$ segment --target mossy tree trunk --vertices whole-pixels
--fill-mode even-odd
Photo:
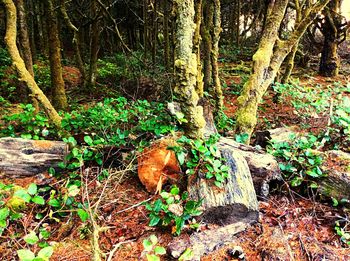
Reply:
[[[213,0],[213,27],[211,31],[212,44],[211,61],[212,68],[213,88],[214,96],[215,100],[216,112],[217,115],[223,108],[223,94],[220,80],[219,75],[218,58],[219,54],[219,46],[220,34],[222,30],[221,25],[221,9],[220,0]]]
[[[193,53],[193,39],[195,27],[194,18],[194,0],[175,0],[177,16],[176,21],[176,34],[175,57],[174,68],[175,66],[175,83],[174,92],[180,104],[181,109],[187,122],[185,124],[185,130],[187,135],[193,138],[203,138],[204,133],[205,121],[203,114],[203,107],[198,106],[199,96],[196,91],[197,69],[197,58],[195,53]]]
[[[325,17],[321,30],[324,36],[324,40],[320,63],[319,72],[322,76],[332,77],[338,75],[339,71],[339,67],[340,61],[337,53],[338,45],[338,30],[339,25],[337,25],[337,19],[336,15],[339,11],[340,7],[340,0],[333,0],[328,4],[327,9],[324,13]]]
[[[32,94],[40,103],[46,112],[49,118],[53,123],[56,127],[61,128],[61,119],[57,112],[50,102],[41,90],[37,85],[33,77],[26,68],[25,64],[19,53],[16,43],[17,27],[17,19],[16,8],[12,0],[1,0],[4,4],[6,11],[7,24],[6,31],[5,40],[10,56],[15,67],[19,75],[19,78],[26,83]]]
[[[204,84],[204,90],[207,91],[210,89],[211,82],[212,76],[212,66],[211,62],[212,44],[212,40],[210,32],[210,28],[214,27],[213,26],[213,10],[214,12],[212,1],[210,0],[205,0],[203,6],[204,11],[203,20],[201,28],[201,35],[203,40],[204,62],[203,60],[204,68],[204,76],[203,80]]]
[[[248,136],[246,142],[249,143],[253,131],[257,122],[257,109],[260,102],[269,85],[273,82],[280,68],[283,61],[290,52],[292,48],[298,41],[317,14],[320,11],[327,5],[330,0],[321,0],[310,6],[305,6],[305,15],[301,21],[292,33],[289,39],[285,40],[278,39],[278,31],[286,10],[288,0],[276,0],[269,4],[265,27],[258,49],[253,57],[253,67],[252,73],[243,88],[242,94],[238,99],[238,106],[236,114],[236,133],[241,134],[245,134]]]
[[[196,92],[198,93],[199,97],[203,97],[204,90],[203,87],[203,77],[202,72],[201,55],[201,51],[200,47],[201,43],[201,37],[200,32],[202,17],[202,0],[198,0],[196,1],[195,2],[195,24],[196,26],[193,41],[193,51],[196,55],[197,59],[197,77]]]
[[[19,41],[21,53],[21,57],[22,56],[27,69],[30,74],[34,77],[33,62],[32,53],[30,44],[30,40],[28,30],[26,11],[25,6],[23,0],[16,0],[15,4],[16,4],[18,19],[19,37]],[[35,108],[37,112],[39,109],[38,101],[33,97],[32,98],[33,105]]]
[[[61,57],[61,47],[58,28],[56,12],[55,12],[53,0],[45,0],[45,6],[47,22],[47,28],[49,43],[49,55],[51,78],[51,96],[54,107],[59,110],[60,109],[65,110],[68,106],[67,99],[65,91],[65,84],[63,79]]]

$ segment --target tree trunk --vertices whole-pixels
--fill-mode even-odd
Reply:
[[[257,122],[257,109],[260,102],[269,85],[273,82],[280,68],[283,61],[290,52],[292,48],[299,40],[316,15],[331,0],[321,0],[307,9],[306,14],[288,40],[281,41],[278,37],[278,31],[284,15],[289,0],[277,0],[270,3],[265,28],[257,51],[253,57],[253,68],[252,73],[243,88],[242,94],[238,99],[238,106],[236,114],[236,133],[247,135],[246,143],[249,143],[253,131]]]
[[[33,66],[32,55],[31,51],[29,38],[28,29],[26,18],[26,13],[23,0],[16,0],[16,5],[18,17],[19,38],[21,53],[27,69],[29,73],[33,76],[34,76]]]
[[[72,42],[75,50],[75,56],[77,65],[79,70],[81,74],[83,88],[85,89],[86,85],[86,72],[84,64],[81,53],[81,49],[80,48],[81,44],[79,30],[71,21],[67,13],[65,5],[65,0],[60,0],[60,7],[62,15],[67,25],[73,32],[73,38]]]
[[[201,99],[202,96],[203,98],[203,91],[204,93],[203,86],[203,77],[202,73],[201,56],[201,51],[200,47],[201,41],[200,31],[202,18],[202,0],[198,0],[195,4],[195,21],[196,27],[194,35],[193,44],[193,51],[196,55],[197,59],[197,78],[196,91]]]
[[[90,89],[95,87],[96,83],[97,75],[97,64],[99,48],[99,40],[100,32],[99,23],[99,19],[97,16],[97,4],[96,0],[93,0],[91,6],[93,18],[93,21],[91,26],[91,30],[90,51],[90,60],[88,80],[88,85],[89,91]]]
[[[164,60],[166,71],[169,72],[170,70],[170,55],[169,36],[169,7],[168,0],[163,0],[164,5],[163,7],[164,11],[164,15],[163,19],[164,19],[163,23],[164,31]]]
[[[339,12],[340,6],[340,0],[333,0],[328,5],[329,10],[325,11],[325,22],[322,26],[322,31],[324,38],[324,42],[321,57],[320,63],[319,72],[322,76],[330,77],[337,76],[339,72],[339,67],[340,61],[337,52],[338,47],[337,38],[338,34],[338,30],[335,18],[337,13]]]
[[[47,172],[50,167],[58,168],[58,163],[63,162],[68,152],[68,145],[64,142],[40,140],[29,140],[18,138],[0,138],[0,178],[6,177],[10,178],[32,176]]]
[[[223,94],[220,81],[219,74],[218,60],[219,52],[219,46],[220,34],[222,30],[221,25],[221,11],[220,0],[213,0],[213,5],[214,9],[213,16],[213,27],[211,31],[212,45],[211,59],[212,71],[213,83],[214,97],[216,104],[215,103],[216,108],[215,113],[217,116],[222,111],[223,107]]]
[[[294,61],[296,53],[298,49],[299,40],[298,43],[297,43],[293,46],[291,51],[287,56],[285,61],[286,67],[281,80],[281,83],[286,84],[284,83],[288,83],[290,76],[294,67]]]
[[[61,118],[50,102],[41,90],[37,85],[32,75],[28,71],[23,60],[20,56],[18,49],[16,45],[17,26],[16,21],[17,19],[15,6],[12,0],[2,0],[5,6],[6,11],[7,25],[5,39],[6,44],[13,63],[19,75],[19,78],[26,83],[32,94],[40,103],[43,107],[47,114],[49,118],[57,128],[61,128]]]
[[[188,136],[196,139],[203,138],[204,133],[205,121],[203,114],[203,108],[198,105],[199,97],[196,91],[197,67],[197,56],[192,52],[193,46],[193,38],[195,26],[193,21],[194,17],[194,5],[193,0],[177,0],[177,21],[175,57],[174,68],[175,66],[175,86],[174,91],[179,102],[183,113],[187,122],[185,124],[185,131]]]
[[[61,54],[61,46],[59,36],[56,13],[53,4],[53,0],[45,0],[45,6],[47,18],[47,27],[49,42],[49,58],[50,62],[51,82],[52,99],[54,107],[59,110],[61,109],[63,110],[68,107],[67,98],[65,92],[65,86],[62,73]]]
[[[211,0],[205,0],[203,21],[201,29],[201,33],[203,41],[204,61],[204,76],[203,80],[204,84],[204,90],[206,91],[210,90],[211,81],[212,77],[212,65],[211,61],[212,45],[212,41],[211,37],[210,30],[213,26],[213,5]]]
[[[24,4],[23,0],[17,0],[16,3],[18,17],[18,21],[20,45],[21,52],[24,62],[29,73],[34,77],[33,62],[31,49],[30,44],[30,40],[28,31],[28,27],[26,17],[26,13]],[[32,98],[33,105],[35,108],[37,112],[39,109],[38,101],[33,97]]]

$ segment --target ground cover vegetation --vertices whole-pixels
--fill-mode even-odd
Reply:
[[[237,236],[232,242],[209,254],[201,260],[325,260],[345,260],[350,258],[350,239],[349,184],[345,185],[345,194],[323,183],[335,172],[350,178],[350,43],[345,38],[349,34],[350,6],[339,0],[295,1],[282,0],[270,1],[167,0],[119,1],[0,0],[0,252],[3,260],[170,260],[167,244],[175,238],[188,237],[196,233],[210,230],[212,225],[203,221],[203,198],[193,199],[187,186],[196,176],[205,179],[214,187],[214,194],[228,186],[233,164],[223,157],[219,145],[221,137],[227,137],[239,143],[249,145],[271,155],[277,160],[282,179],[271,184],[269,197],[259,195],[259,220]],[[16,153],[1,146],[1,141],[7,138],[66,142],[68,150],[64,158],[47,169],[28,175],[8,175],[2,157]],[[140,182],[137,169],[143,154],[169,138],[166,150],[161,160],[162,176],[156,180],[156,193],[150,193]],[[176,257],[180,260],[191,260],[196,257],[196,250],[188,247]],[[283,128],[284,138],[272,135],[277,128]],[[269,133],[262,142],[258,133]]]

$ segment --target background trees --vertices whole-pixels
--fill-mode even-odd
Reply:
[[[98,92],[96,82],[99,76],[99,67],[100,59],[108,57],[113,62],[107,64],[117,70],[113,76],[120,86],[119,92],[130,95],[147,93],[147,83],[153,77],[143,77],[133,67],[129,76],[123,75],[123,68],[131,66],[127,60],[121,61],[119,54],[123,53],[134,60],[138,68],[150,70],[157,74],[161,69],[168,76],[155,91],[166,95],[172,87],[181,96],[176,86],[185,85],[177,71],[179,67],[177,63],[182,45],[179,22],[183,15],[177,11],[181,1],[161,0],[126,1],[82,0],[67,1],[61,0],[39,1],[33,0],[21,1],[17,1],[19,37],[19,50],[29,72],[33,74],[32,63],[41,59],[50,61],[51,86],[40,86],[52,102],[56,109],[67,109],[66,87],[63,78],[62,65],[68,62],[79,69],[80,89],[85,92]],[[322,75],[331,76],[337,74],[338,63],[337,48],[345,39],[348,26],[345,18],[339,13],[341,2],[337,0],[301,1],[265,1],[257,0],[243,1],[239,0],[231,1],[202,0],[187,2],[193,14],[189,19],[194,22],[196,28],[188,32],[188,52],[196,55],[197,72],[189,84],[195,86],[195,92],[199,100],[193,103],[191,110],[197,110],[201,100],[208,99],[207,93],[211,96],[215,114],[219,115],[223,105],[223,100],[218,63],[220,56],[219,46],[240,52],[247,48],[256,53],[253,57],[252,74],[243,89],[236,115],[237,120],[236,133],[251,135],[256,123],[256,110],[262,96],[279,74],[282,82],[288,82],[298,52],[303,53],[300,43],[307,41],[319,42],[322,52],[319,71]],[[188,117],[189,111],[183,106],[191,95],[186,92],[180,102],[184,115]],[[1,30],[5,31],[5,18],[3,14]],[[187,78],[188,73],[183,72],[183,77]],[[309,33],[304,37],[306,29]]]

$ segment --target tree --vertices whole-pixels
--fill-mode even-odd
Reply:
[[[330,0],[319,0],[312,4],[305,4],[305,15],[298,24],[295,25],[295,29],[286,40],[281,40],[278,35],[278,32],[288,4],[288,0],[276,0],[270,2],[267,12],[266,24],[258,49],[253,57],[253,64],[252,73],[243,88],[242,93],[238,99],[238,106],[236,114],[236,133],[248,135],[246,141],[248,144],[257,122],[257,109],[260,102],[269,85],[273,82],[280,68],[282,63],[302,36],[307,28],[311,23],[319,12],[327,5]]]
[[[197,69],[197,58],[195,53],[193,53],[193,38],[195,26],[194,21],[194,0],[175,0],[177,18],[176,19],[177,31],[176,29],[175,60],[174,64],[175,70],[175,85],[174,90],[176,97],[180,104],[181,110],[186,120],[185,126],[187,135],[193,138],[203,138],[204,133],[203,133],[205,125],[205,120],[203,116],[203,107],[198,106],[199,96],[196,91]]]
[[[339,65],[340,61],[337,52],[338,46],[341,42],[345,40],[346,36],[346,32],[347,24],[345,18],[339,14],[340,8],[340,0],[332,0],[327,6],[323,12],[323,17],[319,21],[319,27],[324,37],[323,46],[321,55],[319,71],[321,75],[330,77],[333,76],[337,76],[339,71]]]
[[[12,0],[2,0],[5,6],[6,11],[7,25],[5,39],[6,44],[13,63],[19,75],[20,79],[26,83],[32,94],[40,103],[43,107],[47,114],[50,119],[57,128],[61,128],[61,118],[50,102],[41,90],[37,85],[33,77],[26,68],[25,64],[19,53],[16,43],[17,27],[17,19],[16,8]]]
[[[50,62],[51,82],[51,94],[53,103],[56,109],[66,109],[68,106],[67,100],[65,92],[65,86],[62,73],[61,54],[61,46],[59,37],[59,33],[57,23],[57,19],[53,3],[53,0],[45,0],[45,6],[47,21],[47,27],[49,42],[49,58]]]

